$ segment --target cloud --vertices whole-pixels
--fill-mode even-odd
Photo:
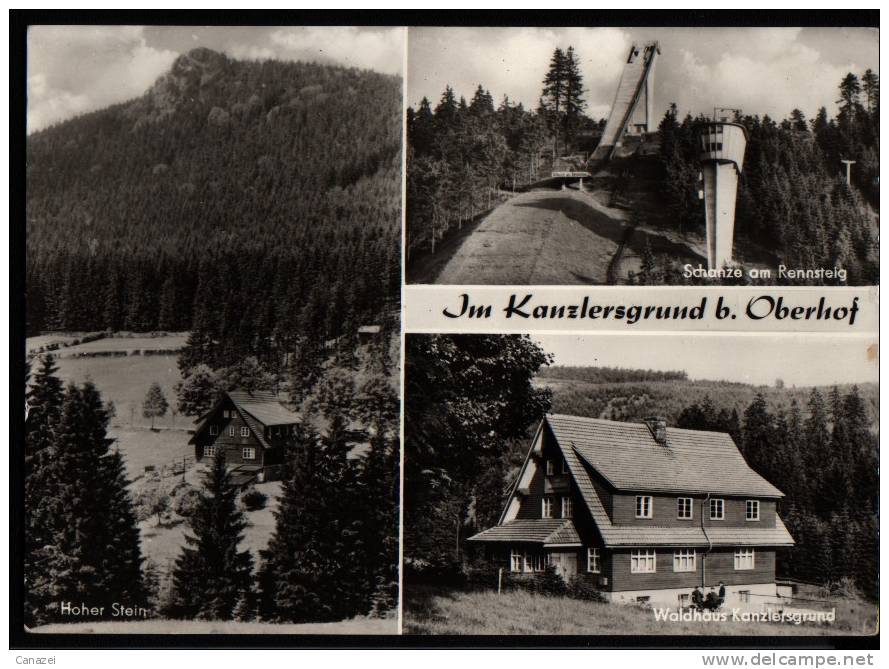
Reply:
[[[512,100],[536,109],[542,87],[542,81],[555,48],[573,46],[579,62],[589,105],[587,113],[597,118],[608,113],[619,78],[623,61],[631,41],[628,32],[615,28],[411,28],[408,37],[408,100],[414,105],[425,95],[435,104],[447,84],[451,85],[459,95],[470,97],[479,83],[492,92],[498,102],[505,93]]]
[[[387,74],[401,75],[403,70],[404,48],[404,28],[313,27],[293,27],[274,30],[268,37],[268,44],[261,46],[254,44],[237,44],[228,49],[229,53],[236,58],[298,60],[324,62],[376,71]]]
[[[153,48],[147,44],[141,26],[37,26],[29,29],[27,93],[28,99],[28,131],[32,132],[75,115],[124,101],[142,94],[171,64],[178,54],[169,50]]]

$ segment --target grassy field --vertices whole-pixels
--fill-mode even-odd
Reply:
[[[421,586],[405,587],[404,600],[404,633],[432,635],[447,634],[470,635],[554,634],[573,635],[720,635],[732,636],[799,635],[863,635],[876,633],[876,606],[858,601],[836,599],[837,621],[833,624],[800,624],[731,621],[723,622],[669,622],[657,621],[651,609],[634,606],[588,602],[561,597],[548,597],[517,591],[507,592],[500,595],[493,591],[471,592],[457,592]]]
[[[396,617],[382,618],[360,617],[335,623],[278,624],[255,622],[186,621],[157,620],[109,622],[92,622],[45,625],[30,631],[39,633],[116,634],[283,634],[292,635],[315,634],[338,634],[371,635],[398,634]]]

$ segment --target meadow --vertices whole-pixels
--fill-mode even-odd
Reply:
[[[653,610],[642,606],[603,603],[534,594],[522,591],[510,591],[499,594],[493,590],[469,592],[449,590],[432,586],[406,585],[404,592],[404,633],[430,635],[452,634],[461,635],[675,635],[686,636],[705,635],[750,636],[868,635],[876,633],[877,611],[874,605],[853,598],[837,597],[829,602],[836,607],[836,622],[832,624],[800,624],[734,621],[718,622],[668,622],[656,620]]]

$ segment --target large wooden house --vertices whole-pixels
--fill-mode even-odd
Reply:
[[[627,423],[563,415],[549,415],[541,422],[498,524],[470,538],[489,558],[515,574],[532,574],[552,565],[566,578],[577,575],[593,580],[608,600],[687,606],[694,587],[726,586],[726,604],[759,603],[776,596],[775,550],[795,543],[776,513],[776,503],[784,494],[750,467],[728,434],[665,427],[663,419],[651,419],[643,423]]]
[[[212,409],[200,419],[195,433],[189,443],[194,445],[196,461],[212,459],[219,449],[224,449],[226,462],[233,471],[233,484],[242,485],[254,480],[260,482],[279,478],[285,447],[299,423],[299,416],[282,405],[272,392],[239,390],[225,393]]]

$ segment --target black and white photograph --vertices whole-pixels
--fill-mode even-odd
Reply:
[[[413,27],[408,30],[407,124],[406,279],[409,284],[538,285],[871,285],[879,283],[879,45],[877,28],[691,27],[650,28]]]
[[[877,633],[878,569],[878,373],[875,337],[830,335],[659,335],[407,335],[405,344],[403,633],[410,635],[576,635],[863,636]]]
[[[35,25],[27,33],[26,312],[27,399],[24,447],[24,620],[28,632],[92,634],[397,634],[398,626],[399,411],[404,27]]]

